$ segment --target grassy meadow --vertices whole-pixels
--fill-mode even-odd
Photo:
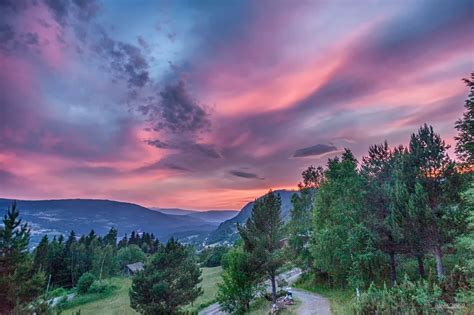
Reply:
[[[89,294],[77,297],[75,300],[67,304],[62,314],[75,314],[80,310],[80,315],[90,315],[94,314],[109,315],[134,315],[139,314],[130,307],[130,301],[128,293],[132,282],[132,278],[116,277],[110,280],[112,285],[116,286],[116,289],[102,298]],[[203,280],[201,283],[204,293],[194,301],[193,305],[189,305],[184,309],[191,312],[196,312],[200,309],[213,303],[217,290],[217,283],[220,279],[222,271],[222,267],[215,267],[213,268],[202,268],[202,276]]]

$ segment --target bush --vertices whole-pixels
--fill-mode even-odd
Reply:
[[[467,292],[471,291],[470,284],[468,278],[468,270],[464,267],[459,266],[455,266],[451,272],[446,276],[440,284],[440,287],[443,293],[442,296],[443,300],[448,303],[451,304],[456,302],[456,295],[461,292]]]
[[[78,281],[77,285],[77,289],[79,294],[83,294],[87,293],[89,289],[94,282],[95,280],[95,276],[91,273],[87,272],[83,274],[82,274]]]
[[[353,303],[354,308],[357,314],[435,314],[442,313],[441,307],[445,304],[441,298],[442,293],[440,288],[436,284],[430,285],[427,281],[410,282],[406,276],[404,281],[398,285],[388,288],[384,285],[382,288],[378,288],[372,283],[367,291],[361,294],[358,298],[356,297]]]
[[[48,293],[48,297],[52,298],[67,295],[67,290],[61,287],[60,287],[53,290]]]
[[[103,293],[111,289],[111,287],[109,283],[105,281],[100,281],[96,280],[90,286],[87,292],[92,294],[97,293],[95,294]]]

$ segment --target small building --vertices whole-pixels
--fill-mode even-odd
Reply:
[[[128,275],[131,276],[144,269],[144,264],[141,262],[137,262],[135,263],[126,265],[124,272]]]

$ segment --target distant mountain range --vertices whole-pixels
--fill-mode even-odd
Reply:
[[[117,227],[120,236],[135,231],[143,231],[154,233],[157,238],[164,241],[173,236],[184,238],[204,236],[216,228],[218,224],[227,218],[233,216],[236,212],[224,214],[219,211],[200,214],[194,213],[183,215],[172,215],[149,209],[136,204],[106,200],[82,199],[66,199],[62,200],[38,200],[34,201],[20,200],[17,203],[22,219],[30,224],[32,235],[32,244],[35,245],[44,234],[54,235],[63,234],[67,235],[72,229],[79,235],[88,233],[92,228],[99,234],[106,234],[111,227]],[[7,209],[11,204],[11,200],[5,199],[0,199],[0,214],[6,213]]]
[[[236,223],[245,223],[251,213],[254,201],[247,203],[240,211],[228,210],[217,210],[201,211],[173,208],[148,208],[135,204],[108,200],[86,199],[63,199],[61,200],[18,200],[17,203],[22,219],[30,225],[32,234],[31,241],[32,246],[36,245],[43,235],[68,235],[72,229],[79,235],[89,233],[92,228],[97,234],[104,235],[113,227],[117,228],[120,237],[133,231],[140,231],[152,233],[163,242],[173,236],[183,242],[194,244],[198,246],[216,244],[232,244],[238,237]],[[291,197],[296,191],[278,190],[274,192],[280,195],[282,204],[281,209],[282,217],[285,222],[289,219],[292,206]],[[4,215],[11,204],[12,200],[0,198],[0,215]]]
[[[238,238],[238,232],[236,227],[237,223],[242,224],[250,217],[254,203],[253,201],[246,204],[239,212],[236,216],[232,218],[221,223],[216,230],[212,231],[209,235],[206,240],[206,244],[210,245],[218,243],[221,244],[227,244],[235,242]],[[281,214],[282,218],[286,223],[290,218],[290,212],[292,208],[291,198],[294,193],[298,193],[295,191],[281,190],[277,190],[273,192],[280,195],[281,201]]]
[[[184,209],[174,208],[162,208],[154,207],[150,209],[152,209],[168,215],[188,216],[201,219],[208,222],[220,223],[233,217],[239,212],[235,210],[210,210],[204,211]]]

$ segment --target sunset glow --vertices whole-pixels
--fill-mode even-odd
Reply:
[[[146,206],[175,207],[195,209],[237,209],[270,189],[296,189],[302,172],[309,165],[325,165],[327,160],[349,147],[359,159],[371,145],[387,139],[390,145],[406,144],[411,133],[426,121],[448,142],[454,143],[454,123],[461,115],[468,91],[461,79],[474,70],[474,1],[363,1],[356,5],[347,5],[348,1],[136,1],[96,1],[26,1],[2,1],[0,8],[0,197],[20,199],[95,198],[134,202]]]

